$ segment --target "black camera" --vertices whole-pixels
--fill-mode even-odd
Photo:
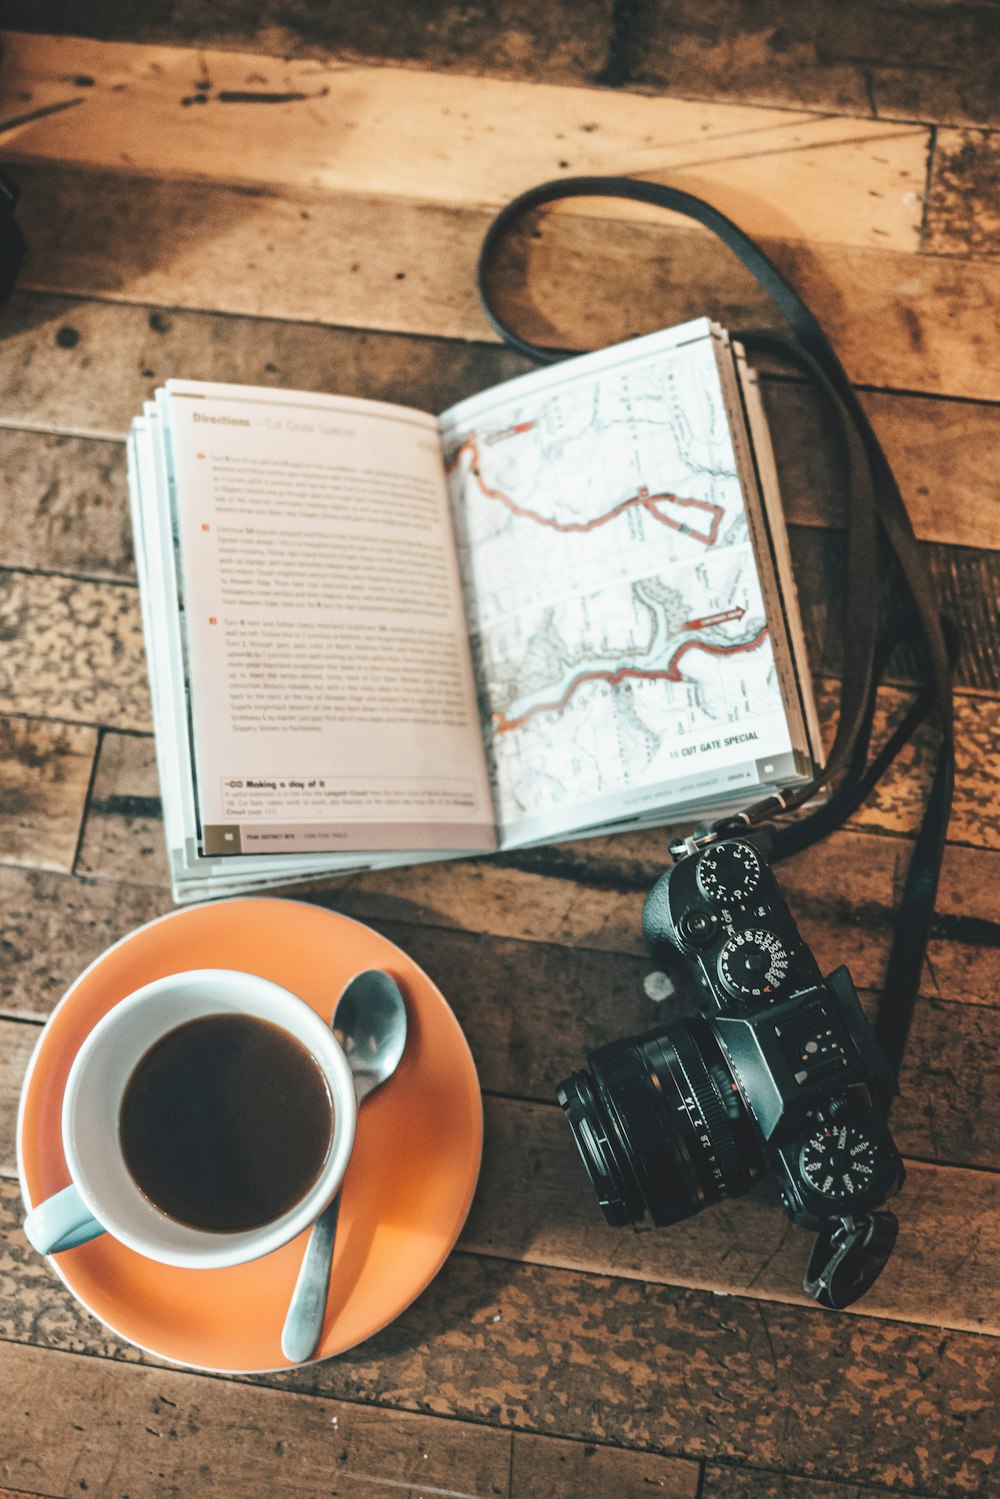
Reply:
[[[789,1216],[820,1233],[803,1284],[821,1305],[845,1307],[864,1293],[884,1266],[896,1239],[894,1215],[873,1210],[901,1186],[905,1172],[884,1118],[883,1105],[897,1088],[861,1008],[850,974],[841,966],[825,980],[796,927],[767,861],[771,838],[761,830],[702,843],[695,837],[672,847],[679,860],[655,885],[645,903],[642,929],[651,951],[666,965],[679,954],[700,991],[700,1014],[597,1049],[588,1055],[589,1067],[563,1082],[557,1093],[604,1211],[611,1224],[674,1223],[717,1201],[745,1194],[760,1176],[773,1171]]]

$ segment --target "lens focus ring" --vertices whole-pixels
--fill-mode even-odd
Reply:
[[[697,1044],[687,1032],[678,1028],[670,1034],[678,1064],[682,1070],[692,1097],[704,1123],[707,1140],[706,1152],[714,1156],[720,1175],[720,1195],[726,1197],[746,1191],[750,1183],[716,1085],[709,1073]]]

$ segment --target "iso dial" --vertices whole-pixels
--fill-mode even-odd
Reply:
[[[758,886],[761,875],[761,863],[753,847],[739,841],[719,843],[702,854],[696,870],[696,881],[703,895],[708,899],[720,903],[745,901]]]
[[[816,1192],[831,1199],[852,1198],[865,1194],[876,1182],[878,1164],[876,1145],[865,1130],[853,1124],[834,1124],[823,1127],[807,1140],[800,1150],[799,1164],[803,1177]]]
[[[718,958],[718,974],[723,985],[733,996],[756,998],[767,996],[779,988],[787,975],[789,962],[788,953],[780,941],[772,932],[765,930],[749,930],[737,933],[726,942]]]

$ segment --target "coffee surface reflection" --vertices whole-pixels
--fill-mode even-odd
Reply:
[[[281,1027],[254,1016],[229,1012],[200,1017],[167,1033],[141,1057],[125,1089],[119,1119],[122,1152],[129,1170],[145,1196],[160,1210],[181,1223],[212,1232],[242,1232],[278,1220],[310,1190],[325,1164],[333,1135],[334,1107],[322,1070],[306,1046]]]

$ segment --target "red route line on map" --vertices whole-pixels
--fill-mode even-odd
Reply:
[[[521,727],[530,719],[540,713],[557,712],[564,708],[580,686],[589,681],[605,681],[616,686],[628,678],[651,680],[667,680],[677,682],[683,680],[677,664],[686,652],[696,648],[715,655],[728,655],[757,649],[766,637],[769,630],[764,626],[752,640],[730,645],[716,644],[698,639],[684,642],[676,649],[667,667],[657,670],[623,667],[616,671],[586,671],[575,677],[561,698],[555,702],[535,705],[517,718],[509,719],[499,713],[493,715],[492,722],[496,733],[506,733]]]
[[[484,496],[501,502],[515,515],[563,533],[587,533],[611,521],[629,509],[637,506],[643,508],[653,520],[690,536],[708,546],[714,546],[725,511],[723,507],[701,499],[681,497],[668,492],[652,495],[644,491],[620,503],[609,511],[586,522],[565,523],[520,506],[503,491],[492,488],[485,483],[481,474],[477,434],[473,431],[464,441],[447,466],[447,473],[453,472],[466,452],[471,455],[471,473]],[[712,517],[708,534],[703,534],[654,508],[661,502],[669,502],[680,506],[700,508]],[[528,429],[529,423],[511,430],[517,432]]]

